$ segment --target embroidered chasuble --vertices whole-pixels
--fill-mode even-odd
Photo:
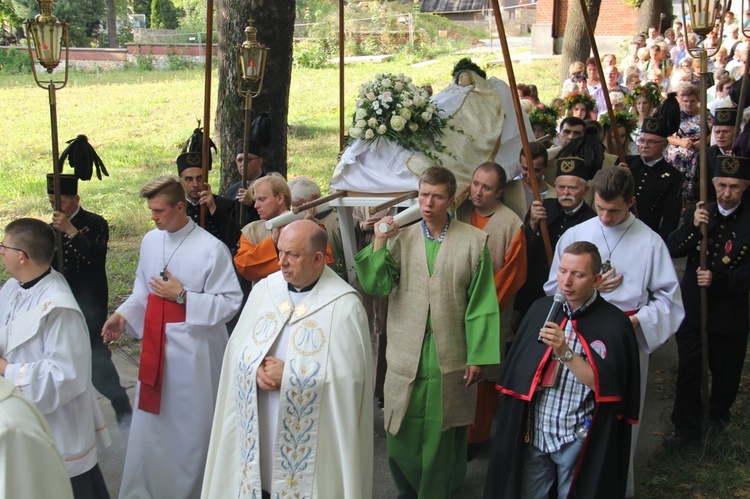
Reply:
[[[299,293],[290,292],[281,272],[274,273],[254,286],[225,353],[202,493],[202,498],[260,498],[262,489],[276,497],[340,498],[370,499],[372,484],[372,416],[371,357],[368,325],[364,307],[355,291],[326,266],[322,275],[311,291]],[[262,361],[270,355],[285,362],[280,391],[263,391],[258,389],[257,373]]]

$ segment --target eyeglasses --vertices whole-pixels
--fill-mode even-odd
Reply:
[[[645,139],[640,138],[636,140],[637,145],[646,145],[651,146],[666,142],[666,139],[659,140],[655,140]]]
[[[10,247],[0,242],[0,251],[11,250],[21,252],[27,259],[29,258],[27,254],[23,249],[12,247]]]

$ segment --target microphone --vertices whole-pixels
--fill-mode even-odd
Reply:
[[[556,293],[554,296],[554,301],[544,322],[545,325],[548,322],[552,322],[553,320],[559,312],[566,300],[564,295],[561,293]],[[539,343],[543,343],[543,339],[540,334],[537,340]]]

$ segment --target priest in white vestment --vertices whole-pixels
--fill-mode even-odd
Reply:
[[[64,277],[50,267],[54,253],[54,232],[45,222],[24,217],[7,225],[0,249],[5,269],[12,276],[0,290],[0,368],[0,374],[21,392],[44,415],[55,438],[55,443],[65,462],[75,499],[110,498],[98,465],[97,442],[108,447],[110,440],[91,382],[91,355],[85,319]],[[40,468],[37,480],[44,480],[46,471]],[[4,497],[34,497],[30,496],[1,495]],[[65,497],[62,489],[60,494],[49,497]],[[49,472],[53,478],[56,472],[53,467]]]
[[[225,324],[235,315],[241,305],[242,295],[229,251],[223,243],[198,226],[186,216],[184,184],[179,178],[165,176],[152,180],[140,192],[141,197],[146,198],[157,228],[143,236],[133,292],[108,320],[103,329],[105,342],[118,338],[124,329],[143,341],[135,408],[129,438],[120,493],[120,498],[157,499],[199,498],[222,359],[228,336]]]
[[[640,416],[643,411],[648,374],[649,355],[669,339],[678,329],[684,316],[684,310],[678,278],[667,248],[661,237],[628,211],[634,203],[634,181],[629,169],[618,167],[608,167],[596,173],[593,180],[594,193],[594,205],[599,217],[590,219],[567,230],[558,241],[550,271],[550,277],[544,288],[548,296],[557,292],[557,270],[563,249],[575,241],[587,241],[596,245],[600,252],[603,264],[602,271],[604,279],[598,289],[604,298],[630,316],[640,353],[641,386]],[[628,484],[627,497],[632,497],[634,492],[632,466],[637,440],[639,425],[634,425],[632,433],[631,462]]]
[[[373,421],[370,341],[365,310],[355,290],[336,275],[325,263],[327,233],[310,220],[300,220],[287,225],[278,237],[279,270],[254,286],[227,348],[224,360],[202,493],[204,499],[284,497],[371,499],[373,448]]]

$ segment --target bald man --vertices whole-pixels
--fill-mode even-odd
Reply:
[[[265,497],[281,496],[371,498],[373,458],[371,356],[367,318],[358,294],[325,264],[327,233],[311,220],[299,220],[288,225],[281,231],[277,244],[279,270],[255,284],[225,354],[202,494],[202,498],[221,498],[242,496]]]

